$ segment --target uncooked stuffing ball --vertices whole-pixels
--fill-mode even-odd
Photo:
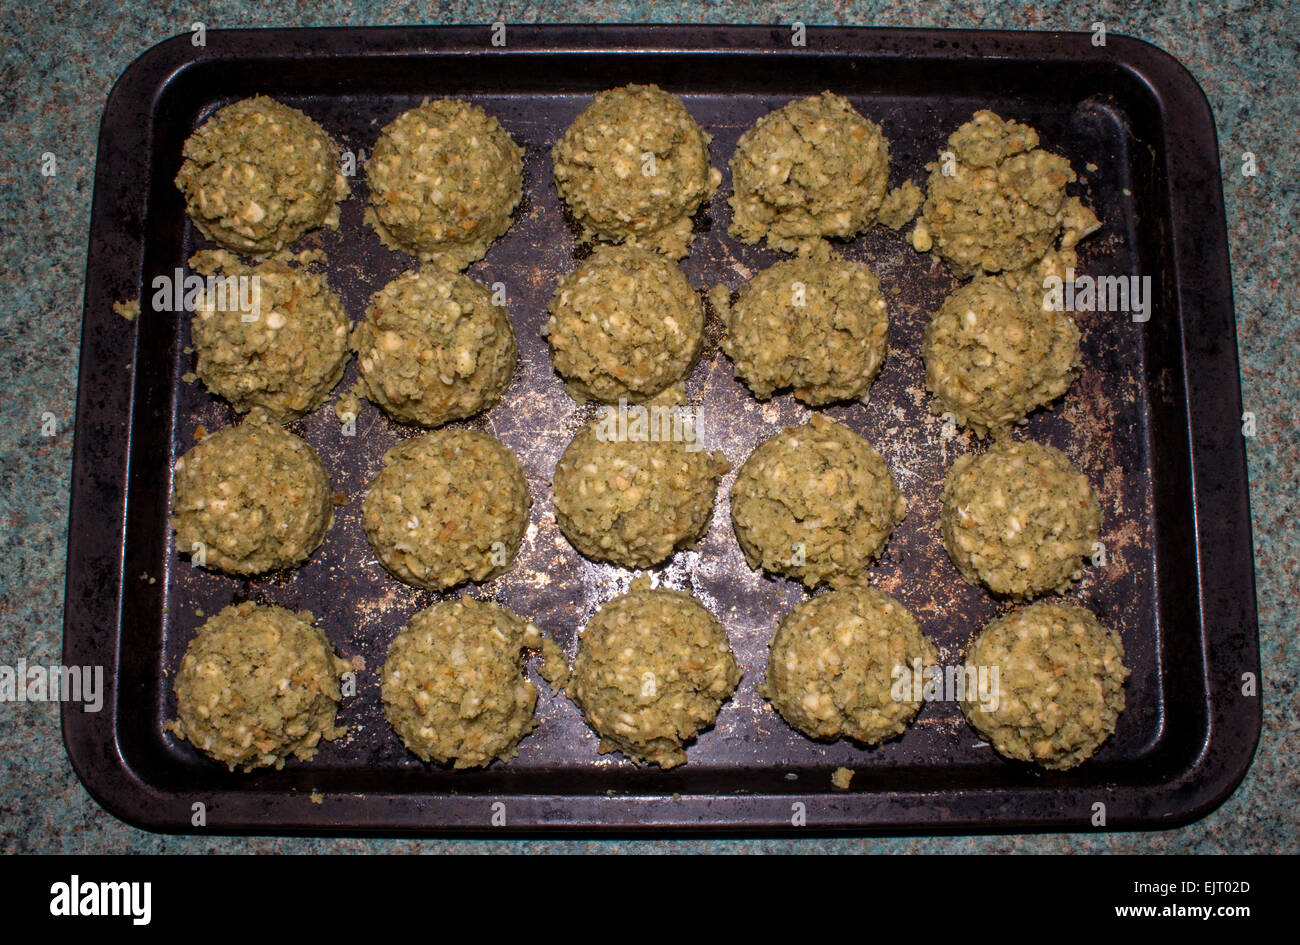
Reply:
[[[680,99],[656,86],[634,84],[601,92],[577,117],[552,149],[555,183],[559,193],[583,231],[583,238],[647,246],[675,259],[686,255],[692,240],[691,216],[714,194],[722,175],[710,165],[708,146],[711,139],[689,114]]]
[[[934,414],[951,414],[956,425],[969,427],[980,437],[1006,430],[1024,421],[1029,413],[1056,400],[1068,390],[1080,372],[1080,334],[1073,320],[1062,312],[1032,307],[1024,293],[1015,291],[999,279],[980,277],[954,291],[943,303],[926,328],[922,344],[927,389],[934,395],[930,408]]]
[[[848,238],[869,228],[876,220],[886,196],[889,173],[889,146],[878,125],[858,114],[847,100],[828,91],[817,96],[796,100],[764,116],[742,135],[730,163],[733,182],[731,235],[750,245],[766,238],[768,247],[794,252],[822,237]]]
[[[803,258],[781,260],[741,287],[734,305],[729,302],[725,288],[715,289],[711,297],[727,329],[721,347],[734,363],[736,375],[762,400],[783,389],[792,388],[796,398],[812,406],[865,398],[883,363],[887,349],[888,314],[877,278],[865,265],[831,256],[825,259]]]
[[[507,761],[517,754],[517,743],[535,727],[536,688],[524,675],[522,649],[541,647],[541,636],[533,625],[493,603],[465,597],[444,601],[414,615],[390,645],[382,673],[382,697],[385,716],[408,749],[423,760],[465,768],[486,766],[496,759]]]
[[[202,234],[225,248],[247,254],[267,255],[282,249],[320,225],[338,226],[338,203],[348,195],[347,182],[341,173],[339,153],[321,126],[301,112],[261,95],[220,108],[183,144],[184,161],[174,182],[184,195],[188,214]]]
[[[351,344],[356,351],[365,395],[396,421],[431,428],[479,413],[498,403],[511,383],[518,354],[511,321],[504,306],[495,304],[489,289],[463,275],[434,267],[428,267],[401,275],[372,296],[365,318],[354,329]]]
[[[1025,600],[1050,591],[1063,592],[1082,575],[1083,559],[1096,553],[1101,510],[1086,476],[1073,466],[1066,455],[1055,448],[1030,441],[1006,440],[997,442],[981,455],[967,454],[957,458],[944,480],[940,524],[949,555],[968,583],[983,584],[996,594]]]
[[[562,278],[550,305],[547,335],[555,367],[574,399],[616,403],[622,398],[633,404],[649,400],[688,375],[701,352],[704,320],[703,302],[675,263],[645,248],[601,246],[573,272]]]
[[[436,592],[467,581],[484,582],[510,569],[527,526],[531,498],[522,468],[510,449],[485,432],[455,429],[441,430],[397,444],[384,455],[384,469],[373,479],[363,503],[362,523],[379,561],[398,579]]]
[[[647,579],[634,581],[630,592],[607,603],[595,614],[582,632],[568,690],[601,740],[600,753],[619,751],[637,763],[653,763],[666,770],[686,762],[685,745],[713,723],[722,704],[732,695],[742,675],[719,620],[688,593],[665,589],[650,589]]]
[[[176,461],[174,471],[171,518],[178,553],[190,555],[193,563],[236,575],[250,575],[299,565],[320,545],[333,520],[334,499],[328,475],[313,447],[255,410],[243,423],[209,434]]]
[[[662,562],[679,549],[693,544],[708,530],[718,479],[730,467],[722,454],[705,451],[688,425],[680,425],[681,437],[673,440],[671,424],[656,422],[656,430],[621,431],[607,419],[583,427],[559,459],[553,482],[555,518],[562,532],[580,553],[592,559],[607,561],[629,568],[646,568]]]
[[[1066,185],[1078,179],[1066,158],[1038,148],[1039,134],[1027,125],[1005,120],[989,110],[980,110],[948,138],[948,150],[932,164],[921,218],[912,234],[913,247],[922,252],[933,249],[961,279],[983,272],[990,273],[1027,269],[1058,245],[1067,251],[1101,226],[1095,215],[1076,198],[1067,196]]]
[[[781,621],[770,648],[767,675],[759,691],[791,726],[813,739],[831,741],[845,737],[871,747],[902,733],[923,705],[923,689],[927,668],[937,663],[937,650],[922,634],[913,615],[896,599],[864,584],[832,591],[804,601]]]
[[[227,252],[202,251],[189,260],[194,270],[213,277],[196,297],[190,334],[196,359],[195,373],[209,391],[228,400],[240,413],[259,406],[281,422],[295,418],[317,408],[341,378],[349,356],[348,337],[350,324],[339,297],[330,289],[323,276],[273,259],[249,267]]]
[[[319,742],[334,740],[346,732],[335,723],[337,705],[341,700],[339,680],[351,665],[338,657],[307,611],[296,614],[279,607],[245,602],[227,607],[206,621],[187,648],[174,683],[178,718],[167,722],[166,728],[230,770],[273,766],[279,770],[290,756],[306,761],[317,753]]]
[[[514,211],[522,196],[522,151],[495,118],[469,102],[441,98],[406,111],[384,127],[365,166],[371,201],[365,217],[386,245],[457,272],[485,255],[490,245],[509,229]]]
[[[1131,671],[1124,665],[1124,647],[1118,634],[1102,625],[1093,614],[1077,605],[1043,601],[991,620],[971,646],[966,657],[965,679],[987,679],[985,690],[961,702],[963,713],[978,733],[1006,758],[1036,763],[1050,769],[1070,769],[1084,762],[1111,736],[1125,707],[1124,683]]]
[[[894,483],[884,459],[865,439],[836,422],[815,413],[807,426],[787,428],[761,444],[743,465],[730,493],[733,528],[749,565],[802,581],[809,589],[825,582],[837,587],[862,576],[884,547],[895,525],[904,517],[908,505]]]

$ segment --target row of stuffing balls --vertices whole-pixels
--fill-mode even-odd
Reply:
[[[527,527],[531,499],[519,460],[490,434],[442,426],[493,407],[510,384],[518,354],[511,322],[500,299],[461,272],[508,229],[522,192],[522,151],[493,117],[463,100],[426,101],[385,126],[365,167],[371,200],[365,217],[385,244],[422,262],[380,290],[355,328],[323,278],[286,248],[313,227],[335,224],[348,189],[333,142],[308,116],[262,96],[221,108],[186,143],[177,182],[196,227],[223,249],[198,252],[190,264],[205,275],[258,275],[257,313],[200,296],[191,327],[198,380],[249,418],[205,437],[175,463],[172,521],[179,550],[209,568],[241,576],[301,565],[333,524],[331,480],[313,447],[279,425],[321,406],[355,351],[361,381],[335,405],[342,420],[364,395],[395,421],[433,431],[393,446],[363,499],[363,527],[380,563],[402,582],[439,591],[508,571]],[[723,348],[740,378],[760,400],[787,389],[810,406],[864,399],[885,358],[889,314],[874,273],[837,255],[825,239],[850,237],[880,222],[899,230],[918,213],[912,246],[936,252],[965,283],[935,312],[923,345],[933,409],[994,444],[955,461],[943,486],[943,544],[964,578],[1019,601],[1069,588],[1096,544],[1101,511],[1087,480],[1058,449],[1006,435],[1031,412],[1060,398],[1079,372],[1079,334],[1070,317],[1041,304],[1042,277],[1074,266],[1074,245],[1100,223],[1065,187],[1076,177],[1065,159],[1040,149],[1033,129],[982,110],[952,135],[923,192],[911,183],[888,192],[889,146],[879,127],[829,91],[770,112],[742,135],[732,160],[732,236],[792,253],[733,293],[719,285],[708,296],[727,327]],[[420,759],[467,768],[510,758],[535,723],[536,688],[523,676],[522,650],[541,647],[544,677],[575,699],[606,750],[667,768],[686,762],[685,745],[711,724],[742,676],[720,622],[692,596],[639,580],[591,617],[571,668],[556,643],[501,606],[464,596],[417,613],[392,643],[381,675],[385,717]],[[764,441],[743,464],[731,492],[732,526],[749,565],[829,590],[798,605],[777,627],[761,692],[793,727],[812,738],[875,745],[904,732],[923,700],[895,697],[898,667],[935,666],[938,654],[903,605],[867,584],[867,572],[907,508],[883,458],[862,436],[819,414]],[[691,218],[719,187],[706,135],[677,98],[651,85],[601,92],[552,148],[555,187],[595,251],[556,288],[546,330],[555,366],[576,401],[678,406],[703,343],[704,302],[674,262],[690,250]],[[242,602],[208,619],[188,648],[175,684],[179,716],[168,727],[232,770],[312,758],[321,739],[335,739],[341,661],[307,614]],[[1043,600],[992,620],[969,648],[966,666],[1000,668],[997,709],[961,703],[970,723],[1004,756],[1062,769],[1082,763],[1113,733],[1127,675],[1120,638],[1080,606]],[[704,535],[727,460],[686,437],[607,436],[601,419],[580,430],[559,460],[552,483],[556,523],[580,554],[630,568],[651,568]]]

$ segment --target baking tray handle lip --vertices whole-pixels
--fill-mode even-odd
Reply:
[[[96,721],[82,721],[78,717],[84,715],[74,705],[64,702],[62,713],[62,732],[65,748],[74,771],[84,788],[94,801],[109,814],[133,827],[156,832],[180,832],[189,826],[180,818],[165,814],[169,807],[179,810],[182,800],[164,794],[138,775],[122,755],[113,732],[109,731],[102,737],[95,735]],[[112,747],[109,753],[98,756],[90,747],[96,743]],[[115,710],[106,705],[101,714],[108,715]]]
[[[1208,98],[1198,80],[1185,64],[1169,51],[1145,39],[1120,33],[1107,33],[1105,48],[1111,61],[1128,66],[1160,91],[1180,95],[1180,106],[1189,98],[1197,101],[1208,117],[1210,126],[1214,128],[1214,121]]]
[[[1176,289],[1192,487],[1198,605],[1204,662],[1208,672],[1208,725],[1204,743],[1183,771],[1154,790],[1169,806],[1168,826],[1198,820],[1221,805],[1244,779],[1257,751],[1262,731],[1262,694],[1245,707],[1239,704],[1242,671],[1259,675],[1258,620],[1246,449],[1240,429],[1240,369],[1216,124],[1208,96],[1189,69],[1167,50],[1138,38],[1111,33],[1107,38],[1107,57],[1147,87],[1161,113],[1167,139],[1164,168],[1168,186],[1173,277]],[[1233,508],[1225,508],[1224,496],[1237,500]]]
[[[191,43],[191,34],[185,33],[172,36],[155,43],[143,51],[130,62],[114,82],[106,98],[100,125],[101,136],[110,118],[118,114],[126,101],[139,99],[144,91],[144,100],[152,102],[156,93],[165,88],[173,76],[203,58],[195,54],[202,51]]]
[[[90,734],[112,724],[111,718],[116,709],[115,701],[94,719],[70,704],[63,704],[63,736],[73,768],[96,801],[113,815],[137,826],[160,831],[186,831],[188,826],[184,816],[186,795],[167,791],[147,781],[140,770],[134,769],[113,736],[90,741]],[[1166,826],[1197,819],[1215,808],[1229,795],[1246,772],[1259,739],[1259,727],[1257,719],[1252,739],[1232,739],[1215,716],[1208,731],[1206,742],[1194,760],[1174,780],[1147,789],[1147,793],[1133,798],[1122,806],[1133,812],[1127,819],[1134,826]],[[105,108],[105,122],[110,113],[130,112],[129,101],[132,93],[148,92],[147,103],[155,100],[157,92],[188,67],[198,64],[206,59],[219,58],[226,40],[213,31],[210,35],[208,51],[198,50],[190,44],[188,35],[183,34],[157,44],[135,60],[114,85]],[[1112,36],[1108,38],[1113,47],[1108,56],[1115,65],[1129,70],[1157,93],[1170,90],[1196,93],[1181,114],[1167,115],[1185,126],[1205,127],[1200,118],[1207,117],[1210,139],[1214,141],[1213,118],[1203,91],[1188,71],[1169,54],[1146,42],[1125,37]],[[73,497],[74,507],[92,500],[91,492],[78,490],[77,481],[82,472],[103,459],[95,455],[88,440],[84,442],[80,421],[85,405],[104,399],[100,391],[92,398],[86,385],[88,374],[83,345],[83,362],[79,371],[77,440],[74,444]],[[92,329],[101,330],[108,324],[128,337],[128,330],[115,316],[105,313],[108,299],[101,296],[109,287],[100,285],[101,297],[92,297],[88,282],[86,300],[88,310],[83,313],[83,343]],[[1219,441],[1220,459],[1231,460],[1234,447],[1240,459],[1240,470],[1233,468],[1230,462],[1217,468],[1229,484],[1244,474],[1244,446],[1239,436],[1234,441]],[[1216,635],[1206,643],[1212,658],[1215,641],[1222,640],[1226,650],[1232,647],[1226,635],[1245,629],[1240,620],[1234,627],[1206,623],[1205,630]],[[1203,319],[1221,318],[1226,314],[1231,323],[1231,294],[1229,281],[1226,307],[1199,302],[1196,310]],[[1216,579],[1214,559],[1201,559],[1200,587],[1204,613],[1210,613],[1205,581]],[[1175,809],[1157,822],[1151,817],[1144,818],[1139,811],[1152,808],[1152,796],[1166,798]],[[1214,479],[1197,479],[1198,505],[1212,509],[1210,491]],[[116,607],[121,593],[121,560],[119,556],[116,592],[112,602],[105,601],[95,615],[100,616],[111,607]],[[85,593],[88,587],[76,583],[70,567],[66,600],[75,605],[74,591]],[[1249,614],[1250,631],[1255,632],[1253,569],[1248,568],[1250,585]],[[1221,351],[1219,357],[1236,369],[1237,357],[1234,336],[1229,350]],[[862,47],[837,50],[843,54],[869,54],[876,52],[865,41]],[[69,561],[82,560],[81,552],[74,552],[74,540],[83,540],[69,532]],[[1216,148],[1206,170],[1219,182]],[[1237,553],[1241,534],[1239,530],[1232,534],[1234,542],[1231,548],[1218,548],[1222,553]],[[116,665],[117,654],[107,641],[93,651],[111,653],[112,665]],[[332,830],[327,824],[313,828],[301,826],[285,828],[296,832]],[[877,825],[859,828],[868,832],[896,832],[904,827],[883,828]],[[76,628],[79,646],[83,646],[90,631],[85,625]],[[65,603],[65,655],[68,641],[73,634]],[[1209,757],[1228,766],[1213,771],[1203,770]],[[1208,230],[1223,230],[1221,210],[1216,221],[1211,219]],[[1190,434],[1195,438],[1205,435],[1205,427],[1193,424]],[[1229,418],[1219,417],[1213,429],[1224,432]],[[1249,516],[1244,523],[1247,561],[1249,557]],[[646,824],[647,829],[674,830],[671,825]],[[331,832],[355,832],[348,828],[335,827]],[[1214,196],[1216,206],[1221,206],[1222,192]],[[119,497],[125,506],[130,497],[128,492]],[[129,333],[132,340],[139,329],[137,324]],[[1186,357],[1196,356],[1196,350],[1186,349]],[[1218,232],[1209,234],[1210,242],[1219,238]],[[1028,824],[1011,829],[1036,829]],[[970,824],[963,827],[954,824],[955,829],[970,829]],[[98,207],[101,196],[98,192],[95,202]],[[124,489],[130,484],[123,480],[121,485]],[[425,834],[427,829],[411,828]],[[93,243],[90,258],[95,260]],[[1244,611],[1238,611],[1238,616],[1247,617]],[[1259,716],[1257,700],[1253,707]],[[355,54],[364,54],[364,49],[358,49]],[[96,412],[104,413],[102,405]],[[124,396],[130,396],[129,387]]]
[[[1208,97],[1192,73],[1171,53],[1143,39],[1110,35],[1116,62],[1148,86],[1162,112],[1168,138],[1184,146],[1166,150],[1165,170],[1169,187],[1174,279],[1176,285],[1192,485],[1198,603],[1204,663],[1208,678],[1208,727],[1203,745],[1186,768],[1153,792],[1164,796],[1171,812],[1165,827],[1199,820],[1223,804],[1248,774],[1262,735],[1262,692],[1242,707],[1241,673],[1252,672],[1259,679],[1258,618],[1246,450],[1240,427],[1241,408],[1240,368],[1216,124]],[[1237,499],[1235,508],[1224,507],[1224,496]]]
[[[807,34],[825,43],[792,51],[772,41],[793,24],[735,24],[701,22],[697,23],[607,24],[596,27],[587,23],[506,24],[510,32],[509,46],[497,50],[487,41],[494,24],[331,27],[218,28],[205,30],[206,46],[194,47],[191,32],[174,34],[145,49],[125,68],[108,94],[110,103],[121,87],[143,82],[160,89],[168,76],[204,60],[217,59],[233,54],[228,44],[241,43],[238,55],[285,53],[279,44],[286,38],[363,36],[365,41],[345,50],[319,49],[316,53],[378,57],[388,54],[455,52],[495,55],[524,53],[679,52],[758,53],[780,51],[800,55],[871,55],[889,58],[906,58],[921,55],[945,59],[977,58],[1044,59],[1043,38],[1050,37],[1061,46],[1059,59],[1076,59],[1088,54],[1131,66],[1144,75],[1191,87],[1204,100],[1204,93],[1196,79],[1175,56],[1149,41],[1119,33],[1107,33],[1105,51],[1091,45],[1089,31],[995,30],[952,28],[923,28],[806,24]],[[980,44],[1000,43],[1004,46],[992,54]],[[440,41],[431,47],[421,41],[436,37]],[[972,44],[964,50],[958,43]]]
[[[120,764],[128,778],[112,783],[112,791],[88,783],[87,792],[109,814],[133,827],[159,833],[192,834],[191,805],[201,797],[208,817],[204,832],[213,835],[399,836],[404,837],[586,835],[606,837],[624,835],[675,837],[710,835],[789,836],[1009,834],[1097,832],[1090,819],[1095,802],[1101,798],[1108,807],[1106,832],[1168,830],[1198,821],[1217,808],[1236,784],[1201,785],[1190,782],[1162,785],[1157,792],[1125,790],[1077,793],[1066,804],[1080,812],[1063,820],[1060,815],[1061,797],[1039,798],[1032,811],[990,824],[987,809],[1000,801],[995,792],[963,791],[933,802],[945,812],[940,820],[928,815],[930,801],[924,795],[858,794],[679,796],[666,811],[663,797],[523,794],[509,796],[511,823],[505,827],[487,826],[481,798],[458,795],[371,795],[327,794],[317,803],[305,792],[266,798],[242,791],[166,792],[157,789]],[[797,828],[788,819],[795,802],[820,810],[820,818]],[[269,830],[264,818],[270,810],[276,820]]]
[[[1142,791],[1140,802],[1144,808],[1168,811],[1160,816],[1139,818],[1135,825],[1149,829],[1172,829],[1200,821],[1217,810],[1232,796],[1249,771],[1258,748],[1262,726],[1261,700],[1256,698],[1253,705],[1255,720],[1247,739],[1233,739],[1222,731],[1225,712],[1216,708],[1226,695],[1221,693],[1219,699],[1212,699],[1210,727],[1194,758],[1178,774]]]
[[[126,514],[132,498],[129,478],[135,371],[121,368],[135,363],[141,320],[128,323],[109,310],[114,298],[135,297],[140,289],[142,241],[139,226],[145,211],[144,180],[132,163],[114,156],[112,129],[137,128],[142,139],[148,134],[149,107],[187,57],[174,37],[150,48],[127,67],[111,88],[100,121],[83,299],[69,506],[69,528],[66,542],[62,663],[104,667],[104,704],[98,713],[83,712],[80,703],[61,702],[61,734],[72,769],[93,799],[113,815],[138,826],[151,826],[148,810],[157,809],[163,797],[128,765],[117,742],[118,676]],[[115,226],[96,228],[116,215],[122,218]]]

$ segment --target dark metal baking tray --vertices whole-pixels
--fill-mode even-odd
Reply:
[[[1111,35],[1101,47],[1085,34],[810,28],[801,48],[786,27],[510,27],[500,48],[488,27],[208,32],[203,48],[182,35],[146,51],[116,83],[101,125],[87,272],[68,557],[64,660],[106,667],[107,703],[96,715],[65,705],[64,736],[74,768],[103,807],[129,822],[160,831],[422,833],[558,830],[788,830],[801,804],[808,830],[1094,829],[1098,802],[1108,829],[1173,825],[1200,816],[1224,800],[1245,773],[1260,733],[1260,699],[1242,695],[1242,675],[1260,670],[1234,321],[1214,123],[1202,91],[1177,61],[1146,43]],[[1071,594],[1122,633],[1133,672],[1116,734],[1092,761],[1070,772],[1047,772],[997,758],[948,703],[929,703],[905,736],[875,750],[810,742],[788,728],[756,694],[774,624],[803,594],[795,585],[748,571],[730,532],[726,477],[708,537],[657,572],[665,583],[691,589],[723,619],[746,675],[735,697],[689,752],[689,764],[666,773],[602,755],[573,705],[540,684],[540,724],[511,763],[459,772],[417,762],[381,718],[377,672],[390,639],[410,615],[438,598],[396,582],[372,561],[359,520],[360,498],[384,451],[406,432],[365,406],[354,439],[344,439],[328,405],[292,427],[316,445],[347,501],[323,547],[299,571],[244,582],[197,569],[177,555],[167,527],[170,465],[196,434],[233,421],[233,411],[181,376],[191,369],[186,319],[151,310],[149,286],[200,247],[173,183],[184,138],[217,106],[261,92],[307,111],[346,149],[369,151],[382,125],[427,96],[467,96],[497,116],[525,150],[525,197],[512,229],[469,274],[507,287],[523,360],[504,402],[469,425],[490,430],[520,454],[534,494],[533,526],[512,572],[478,590],[529,617],[572,652],[578,627],[628,580],[629,573],[584,562],[558,534],[550,509],[548,478],[569,436],[591,413],[566,399],[539,332],[556,279],[581,256],[550,179],[549,146],[598,89],[651,80],[680,95],[713,138],[714,165],[725,169],[739,134],[759,116],[793,98],[830,89],[846,96],[892,141],[892,182],[918,181],[949,133],[979,107],[1031,123],[1082,175],[1076,189],[1105,223],[1080,249],[1083,273],[1152,276],[1156,311],[1145,325],[1121,315],[1081,314],[1083,376],[1057,407],[1034,416],[1025,432],[1067,449],[1100,491],[1108,556]],[[352,735],[285,769],[233,775],[163,732],[173,711],[170,678],[204,613],[245,598],[312,610],[337,649],[366,659],[358,693],[340,711]],[[903,236],[878,228],[841,247],[879,273],[891,308],[890,355],[868,403],[827,409],[880,447],[911,505],[872,578],[912,609],[947,661],[958,660],[973,631],[1007,606],[964,584],[946,558],[937,529],[938,489],[947,463],[972,445],[966,436],[948,439],[927,409],[918,344],[927,317],[956,283],[943,267],[909,249]],[[733,379],[711,315],[705,352],[688,385],[703,440],[739,465],[761,439],[808,414],[787,395],[761,406]],[[329,280],[358,319],[370,293],[412,264],[363,227],[364,177],[356,178],[338,230],[313,233],[296,247],[326,250]],[[698,240],[683,266],[695,285],[737,284],[780,256],[728,238],[730,178],[697,222]],[[132,324],[111,313],[112,301],[141,296],[145,312]],[[833,791],[829,776],[841,764],[857,771],[849,792]],[[193,804],[205,805],[206,827],[192,826]]]

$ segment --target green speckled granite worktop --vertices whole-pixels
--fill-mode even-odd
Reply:
[[[104,812],[81,787],[64,754],[56,703],[0,704],[0,850],[60,852],[339,851],[501,852],[649,850],[690,852],[767,851],[816,852],[997,851],[1296,852],[1300,697],[1295,589],[1300,586],[1300,375],[1300,311],[1284,283],[1300,271],[1300,245],[1293,233],[1300,124],[1295,82],[1300,7],[1268,0],[1239,0],[1210,7],[1189,2],[975,4],[965,12],[928,12],[913,21],[912,5],[883,2],[729,3],[342,3],[331,0],[259,8],[251,3],[66,4],[41,0],[0,12],[0,147],[0,228],[4,249],[0,262],[0,385],[6,392],[0,419],[0,664],[57,661],[60,652],[67,514],[83,280],[98,122],[105,98],[115,78],[141,51],[201,20],[210,28],[411,23],[703,21],[1083,30],[1102,20],[1109,31],[1146,39],[1177,56],[1199,80],[1215,110],[1224,175],[1245,408],[1257,417],[1257,433],[1248,443],[1265,703],[1263,736],[1253,767],[1233,798],[1198,823],[1166,832],[938,838],[620,841],[442,841],[171,837],[137,831]],[[1258,176],[1239,173],[1244,151],[1257,155]],[[41,175],[42,156],[48,152],[59,162],[54,177]],[[53,437],[41,435],[51,413],[58,430]]]

